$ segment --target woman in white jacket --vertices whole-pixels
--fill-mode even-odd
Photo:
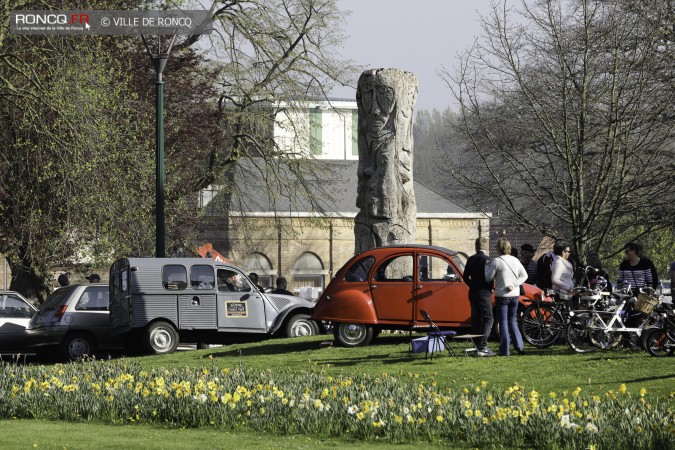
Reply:
[[[552,266],[552,273],[551,278],[552,284],[552,288],[558,290],[563,294],[568,294],[574,289],[574,269],[572,264],[569,260],[570,253],[570,249],[568,245],[565,241],[556,241],[553,251],[556,256]]]
[[[495,297],[500,329],[500,344],[499,355],[504,356],[510,356],[510,333],[513,338],[515,347],[519,354],[524,354],[524,343],[517,322],[518,299],[520,292],[519,286],[524,283],[528,276],[525,269],[518,259],[510,255],[511,245],[507,239],[500,239],[497,243],[498,257],[492,259],[491,263],[485,269],[487,281],[495,280]]]

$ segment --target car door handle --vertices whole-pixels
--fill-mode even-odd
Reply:
[[[371,289],[373,289],[377,288],[377,285],[373,284],[375,285],[371,285]]]
[[[423,285],[419,285],[418,284],[417,289],[421,289],[425,287]]]

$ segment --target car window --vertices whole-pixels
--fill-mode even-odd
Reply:
[[[353,264],[346,272],[344,280],[348,282],[358,282],[367,280],[369,271],[374,263],[375,259],[372,255],[362,259]]]
[[[44,304],[40,307],[39,311],[41,314],[50,311],[55,311],[65,298],[67,298],[70,294],[76,287],[74,286],[67,286],[56,289],[47,299]]]
[[[453,267],[446,259],[433,255],[420,255],[418,260],[419,274],[419,279],[427,281],[446,281],[450,279],[447,275],[456,274]]]
[[[168,290],[184,290],[187,286],[187,270],[185,266],[179,265],[164,265],[162,273],[162,280],[164,288]]]
[[[214,288],[215,284],[214,270],[212,266],[208,265],[192,265],[190,272],[190,282],[193,289],[204,290],[208,289],[209,290]]]
[[[465,265],[464,261],[458,256],[453,256],[452,259],[455,264],[462,272],[464,271]]]
[[[108,310],[109,304],[109,291],[107,287],[99,287],[93,288],[87,288],[87,289],[78,300],[74,310],[99,311],[104,311]]]
[[[445,276],[445,279],[451,281],[458,281],[461,279],[459,275],[453,266],[448,264],[447,267],[447,272]]]
[[[32,316],[33,310],[23,299],[11,294],[2,294],[0,297],[0,317],[9,318],[29,318]]]
[[[413,281],[413,255],[400,255],[402,256],[397,256],[384,261],[377,269],[374,277],[375,281]]]
[[[219,268],[217,271],[217,276],[218,290],[221,292],[250,292],[252,289],[250,285],[242,274],[237,271],[230,269]]]

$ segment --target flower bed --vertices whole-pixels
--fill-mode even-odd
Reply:
[[[145,371],[135,364],[120,360],[49,366],[29,366],[2,364],[0,383],[0,417],[5,418],[36,418],[72,421],[94,421],[108,423],[155,423],[175,427],[212,427],[289,434],[303,433],[315,436],[340,436],[355,440],[384,440],[392,443],[415,442],[437,442],[467,445],[551,448],[674,448],[675,430],[672,398],[647,402],[646,391],[629,392],[623,384],[616,391],[593,393],[577,388],[571,392],[540,393],[516,384],[502,392],[492,389],[486,381],[469,389],[450,388],[423,382],[413,374],[403,379],[383,374],[378,377],[365,376],[337,377],[308,372],[302,374],[265,371],[215,369],[211,368]]]

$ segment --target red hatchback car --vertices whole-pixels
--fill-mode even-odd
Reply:
[[[470,328],[471,311],[468,296],[468,286],[462,281],[464,265],[457,252],[440,247],[421,245],[407,245],[374,248],[354,256],[338,271],[317,302],[312,316],[314,320],[332,322],[335,337],[339,344],[346,347],[365,346],[383,329],[409,330],[416,326],[426,326],[426,321],[422,318],[421,310],[425,310],[437,325],[444,328]],[[541,298],[543,291],[531,285],[524,285],[525,296],[521,296],[521,303]]]

